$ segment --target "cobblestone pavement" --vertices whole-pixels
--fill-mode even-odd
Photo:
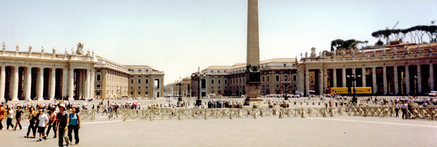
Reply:
[[[200,119],[180,120],[157,120],[153,121],[147,120],[127,120],[129,121],[97,119],[99,121],[84,121],[80,130],[80,144],[76,146],[433,146],[437,146],[437,122],[425,120],[404,120],[400,118],[360,117],[356,117],[340,116],[341,117],[315,118],[289,118],[281,119],[268,117],[255,119],[251,118],[231,119],[212,119],[204,120]],[[23,122],[24,130],[10,131],[4,129],[0,131],[0,146],[57,146],[57,139],[52,139],[54,133],[51,133],[48,140],[37,143],[35,138],[29,139],[23,137],[27,130],[28,122]],[[5,125],[5,119],[2,123]]]

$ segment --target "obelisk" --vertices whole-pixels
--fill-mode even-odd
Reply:
[[[260,96],[260,82],[259,59],[259,42],[258,19],[258,0],[248,0],[248,11],[247,34],[247,53],[246,76],[246,103],[247,105],[249,101],[256,100],[260,100],[255,98],[261,97]]]

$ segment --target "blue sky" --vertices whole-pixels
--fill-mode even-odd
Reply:
[[[173,82],[181,77],[189,76],[193,72],[197,71],[197,67],[205,68],[211,65],[232,65],[236,63],[244,63],[246,59],[247,0],[113,0],[89,1],[85,0],[63,1],[0,1],[0,42],[6,42],[8,50],[13,50],[18,42],[22,51],[27,51],[27,46],[32,45],[34,51],[39,51],[42,45],[48,50],[54,47],[58,48],[58,53],[63,53],[65,48],[69,49],[76,48],[77,42],[83,42],[85,49],[93,49],[96,54],[122,64],[145,64],[165,72],[165,83]],[[310,47],[316,47],[317,51],[329,50],[331,41],[335,39],[350,39],[367,40],[373,45],[377,40],[369,35],[374,31],[392,27],[399,20],[398,28],[406,28],[416,25],[429,25],[431,20],[437,20],[437,1],[402,1],[388,0],[384,1],[372,0],[361,1],[355,0],[342,1],[318,0],[309,1],[295,0],[259,0],[260,58],[264,60],[274,58],[282,58],[299,57],[301,52],[309,51]]]

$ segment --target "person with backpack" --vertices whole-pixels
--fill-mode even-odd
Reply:
[[[70,115],[69,120],[70,118],[68,129],[68,136],[70,140],[71,143],[72,141],[72,133],[74,130],[75,138],[75,144],[78,144],[79,142],[79,137],[80,121],[80,117],[78,113],[76,113],[77,108],[73,107],[72,108],[72,113]]]

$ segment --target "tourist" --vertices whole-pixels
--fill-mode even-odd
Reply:
[[[79,142],[79,137],[80,121],[80,117],[78,113],[76,113],[76,109],[74,106],[72,109],[72,113],[71,113],[69,118],[70,118],[68,129],[68,136],[70,140],[71,143],[73,139],[72,138],[72,133],[74,130],[75,138],[74,136],[75,140],[75,144],[78,144]]]
[[[54,108],[50,108],[49,113],[50,116],[49,120],[48,127],[46,134],[46,136],[48,136],[50,132],[50,129],[53,128],[54,136],[53,138],[56,138],[57,134],[56,123],[56,113],[54,112]]]
[[[406,116],[407,110],[407,106],[406,102],[403,102],[402,106],[401,104],[402,114],[403,112],[402,117],[403,119],[407,119],[407,114]]]
[[[5,115],[5,113],[6,113],[4,108],[3,107],[3,103],[4,102],[0,103],[0,130],[4,129],[3,128],[2,121]]]
[[[13,115],[14,113],[12,109],[11,110],[12,105],[7,108],[7,113],[6,111],[7,115],[7,123],[6,121],[7,125],[7,128],[8,130],[10,125],[12,129],[13,127],[14,129],[14,125],[12,123]]]
[[[68,112],[65,111],[65,104],[60,104],[59,107],[60,110],[58,114],[57,115],[57,126],[59,126],[58,129],[58,144],[59,146],[63,146],[63,140],[64,142],[64,139],[68,146],[69,144],[69,139],[66,133],[69,121],[69,116]]]
[[[37,115],[35,111],[34,107],[31,106],[30,109],[28,119],[29,119],[29,123],[28,130],[26,134],[27,135],[23,137],[27,138],[30,136],[28,136],[30,132],[31,129],[33,132],[33,136],[30,138],[35,138],[36,133],[36,129]]]
[[[45,130],[46,126],[47,128],[47,122],[49,118],[48,118],[46,114],[45,114],[43,109],[39,109],[39,116],[38,121],[39,119],[38,127],[39,139],[36,141],[42,141],[43,137],[46,141]]]
[[[400,108],[399,109],[399,104],[397,103],[396,102],[395,107],[396,117],[399,117],[398,113]]]
[[[14,128],[14,132],[16,130],[17,126],[19,126],[21,131],[22,127],[20,120],[21,122],[21,117],[24,112],[21,110],[21,106],[18,106],[16,112],[16,124]]]

